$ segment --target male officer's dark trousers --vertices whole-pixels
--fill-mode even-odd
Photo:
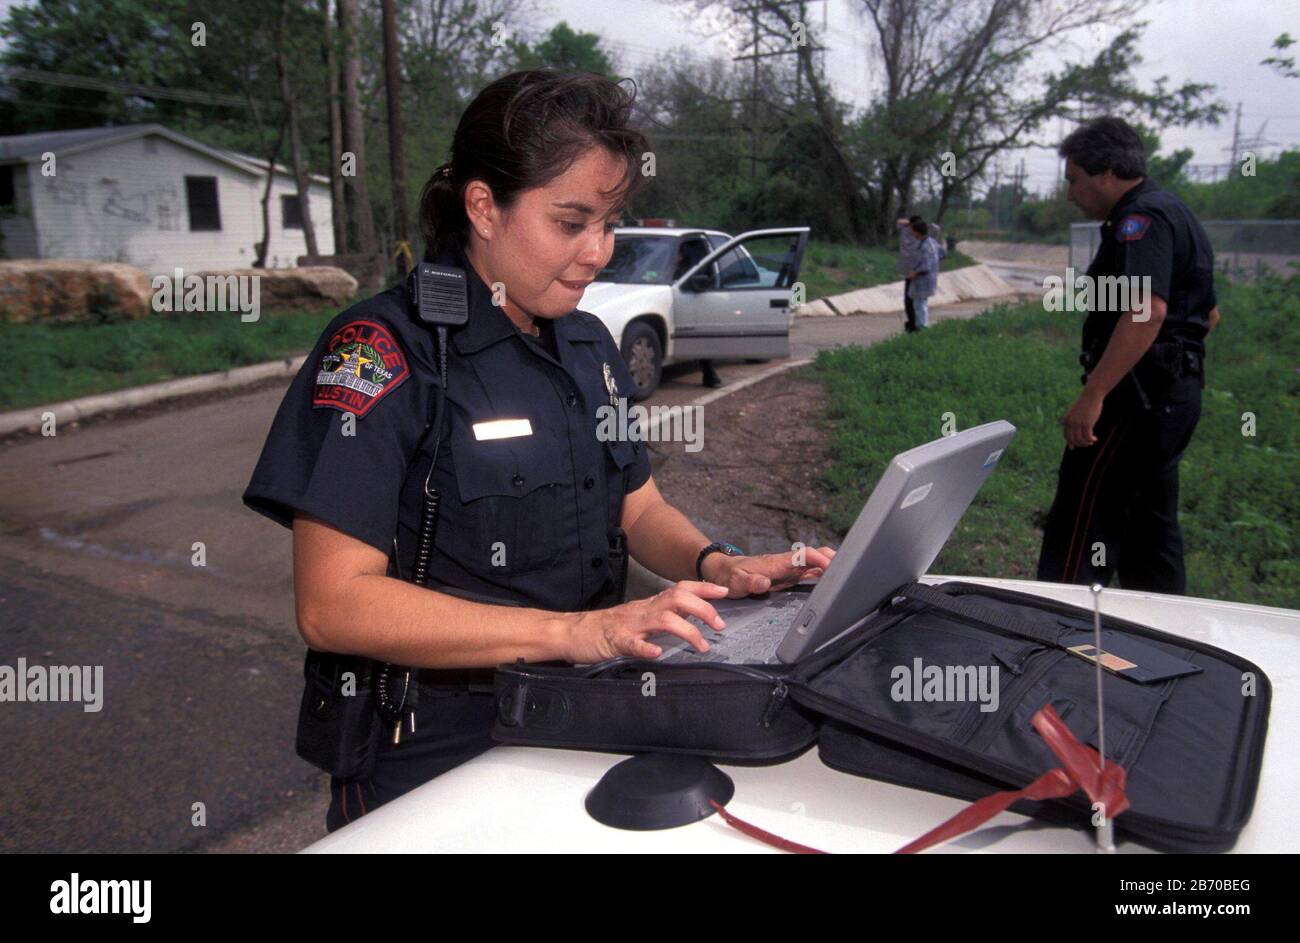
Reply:
[[[1195,376],[1177,379],[1164,396],[1144,410],[1127,391],[1118,387],[1107,398],[1094,432],[1098,442],[1087,448],[1066,449],[1060,466],[1057,492],[1046,522],[1037,575],[1039,581],[1106,585],[1115,572],[1122,588],[1181,594],[1186,588],[1182,536],[1177,517],[1179,462],[1197,424],[1201,409],[1201,380]]]
[[[913,332],[917,330],[914,305],[910,292],[911,278],[904,278],[905,312],[906,317],[905,326],[905,332]]]

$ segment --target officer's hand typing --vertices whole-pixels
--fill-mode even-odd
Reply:
[[[739,555],[711,554],[703,563],[703,574],[708,581],[727,587],[730,599],[789,588],[802,580],[819,578],[835,555],[834,549],[824,546],[820,548],[807,548],[795,553],[785,553],[748,556]]]
[[[577,664],[585,664],[619,656],[654,658],[663,652],[661,648],[645,640],[646,635],[669,632],[689,642],[699,651],[706,651],[709,646],[698,629],[686,620],[685,616],[694,616],[718,631],[725,629],[725,623],[707,600],[728,596],[726,587],[708,582],[683,580],[653,596],[605,609],[573,614],[564,659]]]

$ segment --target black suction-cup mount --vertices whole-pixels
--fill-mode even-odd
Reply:
[[[648,753],[631,757],[610,768],[587,796],[585,803],[588,813],[599,822],[612,827],[631,830],[654,830],[671,828],[699,821],[714,813],[710,799],[724,806],[734,795],[734,784],[728,776],[708,761],[698,757],[674,754]]]

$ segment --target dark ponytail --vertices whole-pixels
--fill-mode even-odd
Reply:
[[[642,183],[641,160],[650,147],[642,133],[629,126],[635,93],[602,75],[539,69],[512,73],[488,85],[472,101],[458,122],[451,149],[451,159],[437,168],[423,187],[420,204],[420,224],[425,243],[425,259],[430,261],[455,244],[467,246],[469,222],[464,206],[464,190],[471,180],[480,179],[490,187],[495,203],[509,209],[522,191],[543,186],[565,172],[584,151],[599,145],[626,162],[625,176],[612,195],[617,199],[628,200]]]

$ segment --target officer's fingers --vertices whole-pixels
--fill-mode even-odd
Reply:
[[[691,615],[710,625],[716,630],[720,630],[725,627],[725,623],[710,603],[694,595],[690,591],[683,589],[677,589],[668,594],[668,602],[674,612],[686,615]]]
[[[765,574],[743,567],[737,567],[730,575],[730,588],[733,595],[737,594],[741,596],[766,592],[772,587],[773,579]],[[782,566],[786,565],[783,561]]]
[[[697,628],[671,610],[660,610],[654,625],[650,626],[648,630],[653,632],[666,631],[683,639],[693,646],[698,651],[703,652],[708,650],[709,646]]]
[[[669,589],[683,589],[696,596],[703,598],[721,598],[727,595],[727,590],[725,586],[707,581],[681,580]]]
[[[834,551],[830,551],[827,547],[816,549],[808,548],[804,554],[804,567],[825,567],[829,564],[834,555]]]
[[[650,642],[639,636],[633,635],[619,641],[622,653],[633,657],[651,659],[657,658],[662,652],[662,648]]]

